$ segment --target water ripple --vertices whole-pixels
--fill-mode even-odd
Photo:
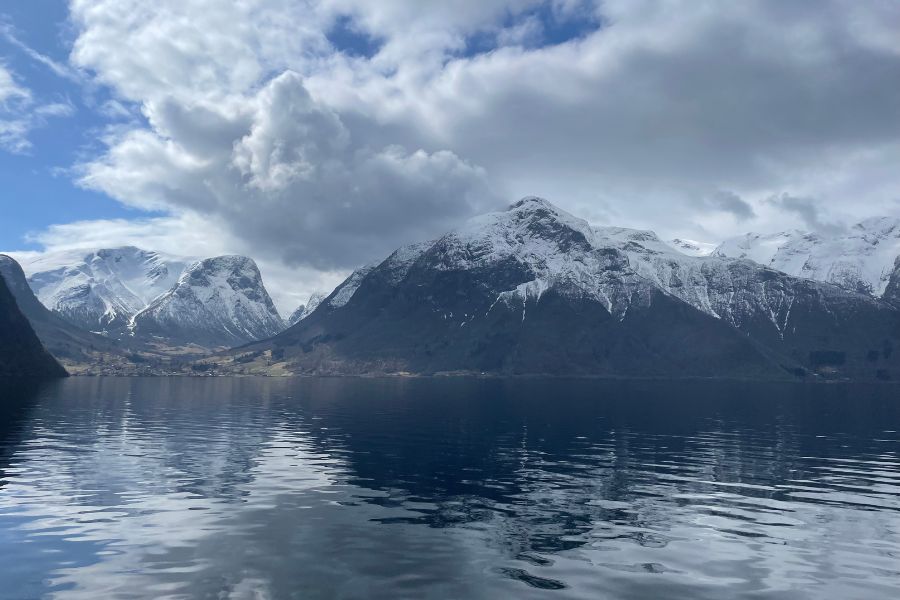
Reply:
[[[289,597],[490,598],[502,597],[717,598],[893,598],[900,578],[900,411],[893,386],[781,386],[703,382],[690,383],[434,380],[119,379],[73,380],[5,392],[0,438],[0,598],[285,598]]]

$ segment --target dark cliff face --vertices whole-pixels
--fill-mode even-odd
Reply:
[[[450,234],[430,243],[400,250],[377,266],[350,276],[355,289],[348,301],[340,287],[307,318],[271,340],[245,348],[242,352],[271,351],[271,358],[293,373],[481,372],[485,373],[673,377],[831,378],[882,379],[900,377],[900,360],[893,349],[900,341],[900,312],[889,304],[830,285],[797,278],[743,260],[695,258],[665,254],[651,232],[596,231],[543,201],[532,201],[480,222],[474,230]]]
[[[66,372],[60,364],[46,351],[23,313],[19,308],[4,278],[0,275],[0,376],[7,377],[65,377]]]
[[[883,295],[883,300],[896,308],[900,309],[900,256],[895,261],[892,271]]]
[[[65,362],[89,363],[95,361],[98,353],[113,355],[125,354],[125,350],[113,340],[80,328],[43,306],[31,289],[20,265],[11,257],[0,254],[0,275],[4,278],[18,305],[46,349],[55,357]]]

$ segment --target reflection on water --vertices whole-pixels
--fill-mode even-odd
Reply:
[[[894,598],[900,575],[900,387],[802,386],[762,384],[465,380],[243,379],[72,379],[40,386],[0,388],[0,596],[12,598],[400,598],[586,597],[591,598]]]

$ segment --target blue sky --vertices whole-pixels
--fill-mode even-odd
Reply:
[[[900,36],[900,4],[826,0],[815,5],[767,0],[712,4],[690,0],[463,0],[451,3],[410,0],[256,0],[210,3],[176,0],[25,0],[4,2],[0,8],[0,172],[3,186],[0,250],[43,251],[129,244],[194,255],[234,252],[254,257],[286,305],[405,244],[439,235],[473,215],[503,206],[525,195],[540,195],[593,223],[652,229],[661,236],[713,243],[751,231],[770,232],[788,228],[838,232],[867,217],[900,215]]]
[[[46,123],[37,125],[27,134],[32,148],[22,153],[0,151],[0,176],[3,182],[3,194],[7,208],[0,223],[0,249],[30,249],[38,246],[24,242],[27,233],[41,230],[51,224],[90,219],[134,216],[135,212],[103,194],[83,189],[73,184],[69,171],[85,156],[96,150],[98,132],[111,121],[99,114],[95,107],[108,98],[108,92],[102,88],[88,89],[84,84],[61,77],[6,37],[0,37],[0,54],[7,66],[32,93],[37,103],[64,103],[72,105],[73,115],[66,117],[47,118]],[[67,63],[70,43],[73,33],[67,21],[68,12],[66,3],[60,0],[39,0],[35,2],[12,2],[3,4],[1,21],[13,36],[28,47],[63,65]]]

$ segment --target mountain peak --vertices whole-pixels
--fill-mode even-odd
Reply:
[[[106,258],[107,257],[112,257],[119,254],[149,254],[150,252],[132,245],[110,248],[102,248],[92,251],[94,255]]]
[[[547,209],[555,211],[560,210],[554,204],[543,198],[536,196],[525,196],[519,200],[510,204],[507,210],[510,212],[517,211],[522,211],[526,212],[541,209]]]
[[[562,209],[551,202],[543,198],[535,196],[527,196],[511,204],[503,214],[513,215],[518,219],[544,218],[549,217],[556,220],[568,223],[577,222],[587,227],[587,222]]]
[[[144,332],[179,344],[190,339],[192,332],[182,331],[180,317],[184,317],[197,335],[197,342],[215,347],[269,336],[280,330],[283,324],[264,286],[258,266],[251,258],[238,255],[223,255],[199,260],[131,246],[73,250],[32,259],[29,283],[43,305],[71,323],[89,331],[101,331],[113,338],[139,336]],[[153,322],[157,315],[163,322]],[[5,264],[0,257],[0,268]],[[172,314],[183,310],[183,315]]]
[[[4,278],[7,286],[16,298],[19,304],[19,308],[26,312],[26,307],[22,305],[24,300],[32,299],[34,303],[39,303],[28,285],[24,271],[18,262],[13,258],[5,254],[0,254],[0,277]]]
[[[273,340],[258,343],[249,362],[232,361],[238,371],[304,374],[365,373],[469,373],[474,372],[563,374],[718,375],[778,377],[821,370],[824,375],[883,377],[899,360],[868,349],[881,347],[887,328],[900,321],[900,313],[869,297],[778,273],[747,260],[688,256],[660,240],[652,231],[612,227],[595,227],[540,198],[527,197],[504,209],[471,218],[464,226],[427,243],[403,247],[378,264],[355,271],[331,296],[325,307]],[[698,252],[701,246],[680,240]]]
[[[291,315],[287,321],[287,325],[290,326],[295,324],[310,315],[329,294],[317,291],[312,293],[306,303],[299,306]]]
[[[133,333],[219,346],[234,345],[275,335],[284,328],[284,324],[263,284],[260,272],[255,262],[248,257],[236,255],[224,255],[196,261],[186,269],[172,289],[157,298],[132,318],[129,326]]]
[[[254,260],[250,257],[239,255],[222,255],[213,257],[206,258],[196,262],[192,267],[199,264],[208,269],[222,270],[229,269],[235,270],[242,269],[247,269],[258,273],[258,268]]]

